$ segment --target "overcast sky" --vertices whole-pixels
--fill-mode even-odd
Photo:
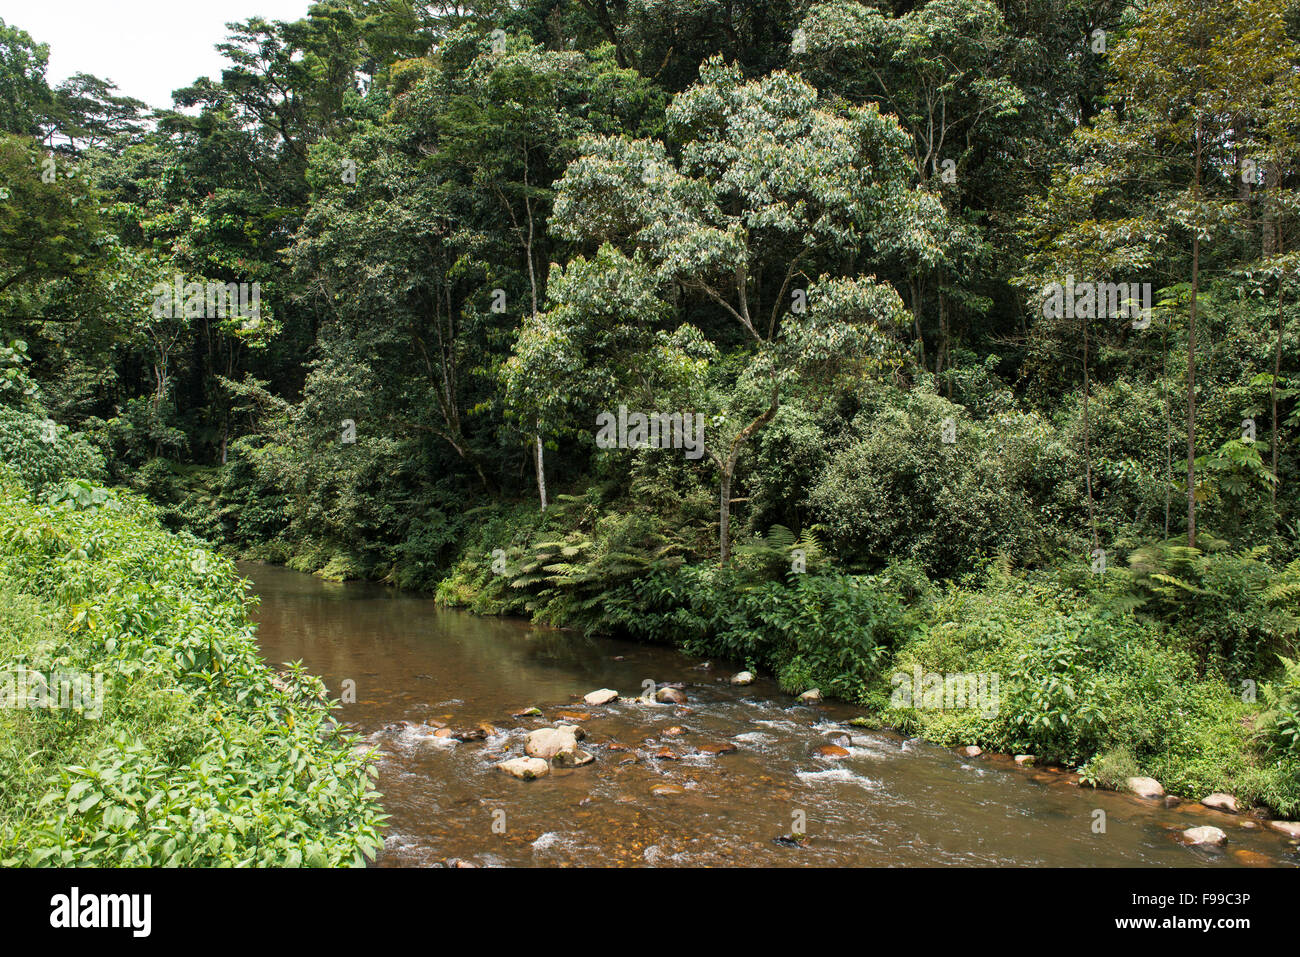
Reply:
[[[254,16],[291,21],[305,15],[313,0],[0,0],[0,19],[29,33],[36,42],[50,45],[47,79],[51,87],[79,71],[115,81],[121,92],[160,108],[171,106],[171,92],[206,74],[217,80],[225,61],[213,46],[226,38],[225,23]]]

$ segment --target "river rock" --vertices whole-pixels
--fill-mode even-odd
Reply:
[[[654,753],[653,757],[660,760],[680,760],[681,755],[673,751],[667,747],[663,747]]]
[[[815,688],[804,692],[799,696],[798,700],[802,702],[809,703],[820,702],[822,699],[822,694],[819,689]]]
[[[846,749],[838,745],[830,744],[826,744],[817,747],[814,752],[820,757],[837,760],[850,756],[850,752]]]
[[[655,700],[660,703],[669,703],[682,705],[687,703],[686,695],[678,689],[670,687],[660,687],[655,694]]]
[[[556,730],[570,732],[578,740],[583,740],[586,736],[586,731],[581,727],[577,725],[557,725]]]
[[[652,786],[650,790],[653,795],[658,796],[669,796],[678,795],[684,793],[684,789],[677,785],[661,783]]]
[[[1274,820],[1268,822],[1269,827],[1293,839],[1300,839],[1300,822]]]
[[[698,752],[707,754],[716,755],[735,752],[739,749],[737,746],[728,742],[721,742],[719,743],[708,743],[700,745],[697,749]]]
[[[664,736],[680,736],[686,733],[684,728],[680,726],[671,726],[663,731]]]
[[[1244,849],[1237,849],[1232,852],[1232,856],[1240,863],[1246,866],[1259,867],[1272,867],[1275,863],[1265,855],[1252,851]]]
[[[983,752],[979,746],[971,745],[959,749],[959,753],[970,758],[979,757]]]
[[[548,761],[532,757],[521,757],[504,761],[497,764],[497,768],[517,778],[524,780],[531,780],[545,776],[549,771]]]
[[[542,716],[543,712],[538,707],[530,707],[523,710],[511,713],[511,717],[517,718],[528,717]]]
[[[446,727],[442,727],[435,730],[433,734],[434,737],[445,738],[451,738],[455,735],[452,729]]]
[[[489,732],[483,727],[466,728],[461,728],[451,729],[450,737],[458,741],[465,742],[480,741],[485,739],[489,736]]]
[[[538,729],[527,734],[525,746],[526,753],[531,757],[546,760],[554,760],[560,755],[574,756],[578,750],[577,739],[571,728],[567,727]]]
[[[754,679],[754,675],[748,671],[742,671],[732,676],[730,680],[730,684],[743,686],[751,684]]]
[[[1185,843],[1196,846],[1221,846],[1227,842],[1227,837],[1224,831],[1214,826],[1199,826],[1186,829],[1182,833],[1182,838]]]
[[[1209,795],[1204,798],[1200,802],[1203,806],[1231,813],[1237,813],[1238,809],[1238,805],[1234,796],[1225,793],[1217,792]]]
[[[551,764],[556,767],[579,767],[594,762],[595,756],[591,753],[579,748],[562,751],[556,754],[551,760]]]
[[[1126,786],[1131,793],[1144,798],[1155,798],[1164,796],[1165,792],[1161,784],[1153,778],[1145,777],[1131,777],[1126,780]]]
[[[1035,763],[1036,757],[1031,754],[1019,754],[1014,756],[1014,761],[1017,765],[1024,766],[1030,766]]]
[[[607,704],[619,698],[619,693],[611,689],[601,689],[587,694],[584,698],[585,703],[592,706],[598,706]]]

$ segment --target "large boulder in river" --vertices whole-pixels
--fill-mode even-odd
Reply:
[[[1234,813],[1238,812],[1238,805],[1235,797],[1225,793],[1217,792],[1209,795],[1204,798],[1200,802],[1203,806],[1222,811]]]
[[[741,686],[749,685],[754,681],[754,677],[752,673],[748,671],[742,671],[732,676],[730,680],[731,684]]]
[[[1300,839],[1300,822],[1274,820],[1268,822],[1268,826],[1272,829],[1281,833],[1292,839]]]
[[[587,694],[584,698],[585,704],[592,706],[600,706],[611,702],[619,698],[618,692],[610,689],[601,689]]]
[[[1211,826],[1199,826],[1186,829],[1182,833],[1182,839],[1185,843],[1195,846],[1221,846],[1227,842],[1227,837],[1224,831],[1219,828]]]
[[[804,692],[798,698],[799,701],[807,703],[820,702],[822,699],[822,694],[819,689],[814,688]]]
[[[526,738],[525,749],[528,756],[550,761],[563,753],[573,754],[578,751],[577,739],[572,727],[562,726],[557,728],[544,728],[531,731]]]
[[[655,700],[660,703],[668,703],[682,705],[687,703],[686,695],[678,689],[670,687],[662,687],[657,690],[655,696]]]
[[[550,770],[548,762],[539,758],[527,757],[521,757],[504,761],[497,764],[497,768],[517,778],[525,780],[532,780],[546,775]]]
[[[1145,777],[1129,777],[1126,781],[1126,787],[1132,793],[1140,797],[1150,798],[1164,797],[1165,791],[1162,785],[1153,778]]]

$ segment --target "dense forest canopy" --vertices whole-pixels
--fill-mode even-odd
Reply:
[[[0,24],[0,399],[11,430],[46,422],[76,430],[105,458],[108,480],[148,494],[168,521],[234,553],[339,578],[371,577],[475,605],[598,630],[717,630],[681,610],[717,586],[845,589],[850,576],[888,575],[910,602],[938,583],[1066,613],[1077,605],[1160,629],[1186,658],[1169,673],[1238,685],[1282,674],[1300,628],[1299,420],[1300,6],[1249,0],[880,0],[551,0],[430,4],[401,0],[321,0],[300,20],[229,23],[225,71],[175,91],[173,109],[152,112],[104,79],[82,74],[52,88],[44,77],[48,49],[15,24]],[[793,689],[817,681],[862,698],[882,643],[879,619],[852,649],[752,650],[753,633],[718,653],[758,655]],[[1080,761],[1105,749],[1084,720],[1040,747]],[[1118,653],[1085,626],[1056,626],[1046,638],[1096,660]],[[705,455],[686,455],[682,434],[699,415]],[[641,610],[675,603],[679,613],[651,626]],[[1024,596],[1050,578],[1054,600]],[[954,591],[945,614],[973,613]],[[1036,644],[1042,662],[1071,662]]]

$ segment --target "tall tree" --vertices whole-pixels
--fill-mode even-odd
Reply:
[[[737,460],[745,446],[774,416],[799,359],[836,340],[868,357],[881,354],[872,333],[894,334],[901,302],[893,289],[860,272],[865,260],[885,257],[907,242],[941,245],[925,227],[943,228],[942,207],[934,197],[910,186],[907,134],[874,106],[837,109],[819,103],[816,89],[784,71],[746,82],[739,67],[714,58],[703,65],[699,82],[675,98],[668,111],[669,137],[681,147],[674,157],[663,142],[615,137],[591,138],[560,181],[553,229],[564,239],[608,242],[629,257],[642,256],[665,289],[679,288],[734,324],[721,342],[754,351],[753,365],[766,379],[767,402],[747,423],[738,423],[723,447],[707,446],[719,469],[719,538],[722,563],[729,560],[732,489]],[[814,298],[812,285],[828,291]]]

